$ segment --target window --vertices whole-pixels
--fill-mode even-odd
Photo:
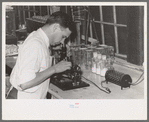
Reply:
[[[90,11],[90,16],[92,16],[94,20],[90,22],[89,36],[96,39],[95,31],[96,31],[100,44],[104,44],[109,45],[114,47],[115,49],[116,54],[124,54],[120,56],[126,57],[126,45],[125,47],[126,38],[124,37],[126,32],[127,22],[127,8],[125,7],[107,6],[81,6],[80,8],[76,7],[73,6],[73,15],[76,17],[80,14],[76,14],[77,12],[80,13],[81,18],[74,18],[75,19],[80,19],[81,21],[81,25],[84,26],[85,25],[84,20],[88,18],[85,18],[85,12],[83,15],[83,11],[84,9],[84,13],[86,9],[89,13]],[[82,27],[82,31],[83,36],[85,33],[83,30],[87,30]],[[96,28],[94,30],[93,27],[93,21],[94,23]]]
[[[139,36],[143,32],[139,33],[139,31],[136,27],[140,27],[142,31],[143,29],[143,24],[142,22],[144,18],[143,17],[144,12],[143,9],[145,9],[141,6],[113,6],[72,6],[72,14],[75,21],[81,20],[81,35],[86,35],[86,31],[90,31],[88,33],[89,37],[93,38],[98,40],[100,44],[104,44],[109,45],[114,47],[115,51],[115,55],[128,61],[135,63],[139,65],[143,63],[143,58],[142,54],[143,50],[142,46],[143,44],[143,35]],[[131,45],[133,45],[135,51],[132,53],[130,44]],[[90,27],[88,27],[87,23],[89,19],[90,22]],[[139,34],[133,34],[132,31],[137,31],[138,33]],[[90,13],[90,18],[88,18],[88,13]],[[133,25],[133,20],[135,24],[136,25],[132,26],[130,25]],[[136,51],[139,54],[135,54]],[[133,59],[129,60],[129,59],[133,57]],[[130,26],[133,28],[131,29],[130,30]],[[136,63],[136,59],[137,60],[139,61]],[[131,36],[133,37],[131,39],[130,35]],[[139,39],[136,38],[139,37]],[[131,41],[133,40],[134,42]],[[141,46],[141,51],[140,49]]]

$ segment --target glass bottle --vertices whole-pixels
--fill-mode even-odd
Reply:
[[[97,52],[93,52],[92,65],[92,72],[95,73],[96,73],[96,68],[97,56]]]
[[[101,66],[100,74],[101,76],[105,76],[107,70],[106,63],[106,55],[102,55],[102,59]]]
[[[101,70],[100,72],[101,68],[102,59],[101,61],[102,58],[102,55],[101,54],[97,54],[97,59],[98,59],[96,63],[96,74],[99,74],[100,75]]]
[[[92,57],[93,53],[92,55],[93,51],[91,50],[86,50],[86,69],[87,69],[91,70],[92,64],[92,59],[93,55]]]

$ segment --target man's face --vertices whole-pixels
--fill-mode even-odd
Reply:
[[[68,29],[70,28],[63,28],[59,26],[58,26],[55,31],[53,35],[53,37],[52,44],[56,44],[60,43],[64,44],[65,39],[69,37],[71,33],[72,32]]]

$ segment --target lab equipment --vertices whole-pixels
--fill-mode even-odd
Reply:
[[[107,83],[110,82],[115,84],[121,86],[121,89],[128,87],[130,87],[131,83],[132,83],[132,79],[131,79],[130,75],[126,74],[123,73],[115,70],[108,70],[105,75],[105,78]]]
[[[55,85],[61,89],[64,90],[69,90],[77,88],[87,87],[90,86],[89,84],[81,80],[82,71],[80,66],[78,65],[79,63],[78,52],[80,51],[77,47],[70,50],[73,55],[72,54],[69,58],[67,55],[67,49],[65,45],[59,45],[60,48],[57,48],[53,46],[51,46],[51,51],[53,55],[54,58],[55,56],[56,63],[60,62],[62,60],[70,61],[72,64],[72,66],[70,70],[67,70],[61,73],[57,73],[51,76],[51,83]],[[75,63],[74,61],[75,59]],[[52,48],[53,47],[55,48]]]

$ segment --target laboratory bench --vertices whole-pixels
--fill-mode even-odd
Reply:
[[[86,79],[82,78],[82,82],[83,81],[89,84],[89,86],[85,87],[68,90],[62,90],[53,84],[51,82],[49,88],[50,88],[49,91],[54,97],[52,98],[74,99],[144,99],[144,91],[145,87],[144,85],[144,81],[143,81],[137,85],[133,86],[131,85],[129,89],[129,87],[121,89],[121,86],[114,84],[110,82],[106,83],[103,84],[103,86],[107,87],[110,89],[111,93],[107,93],[101,90],[102,89],[104,89],[101,86],[101,81],[105,81],[105,77],[101,77],[101,76],[91,72],[90,70],[86,70],[84,67],[81,68],[83,72],[82,76],[86,78]],[[140,70],[141,68],[140,67],[134,68],[133,65],[129,64],[127,66],[116,62],[124,62],[119,59],[116,58],[114,63],[113,66],[116,71],[122,72],[130,75],[132,79],[132,83],[136,82],[143,72],[143,68],[142,70]],[[6,65],[11,68],[14,66],[17,58],[17,56],[12,56],[10,57],[6,57]],[[93,83],[89,82],[91,81],[95,83],[98,87],[96,87]],[[100,87],[101,89],[97,88]],[[88,80],[86,80],[87,78]],[[89,79],[90,81],[88,81]]]

